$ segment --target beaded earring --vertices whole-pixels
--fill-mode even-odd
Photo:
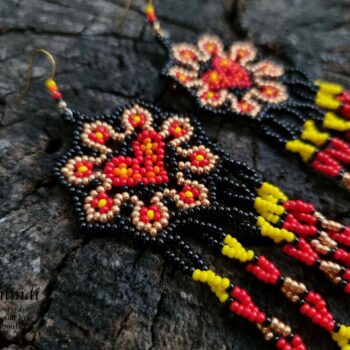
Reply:
[[[323,297],[310,289],[304,284],[282,274],[276,265],[265,257],[256,255],[253,250],[246,248],[232,235],[226,233],[222,227],[224,223],[230,223],[234,229],[250,235],[260,235],[271,239],[280,245],[284,253],[309,266],[319,269],[334,283],[343,289],[346,293],[350,293],[350,255],[345,247],[350,247],[350,228],[329,220],[315,210],[312,204],[297,200],[291,200],[277,187],[263,180],[259,173],[241,162],[234,160],[206,136],[199,122],[194,118],[165,112],[148,103],[138,101],[117,109],[114,113],[89,116],[68,108],[55,81],[53,68],[51,76],[45,83],[47,90],[55,101],[64,121],[73,127],[72,147],[57,163],[54,169],[55,177],[71,194],[78,221],[82,230],[86,232],[105,232],[123,234],[160,252],[169,263],[194,280],[207,285],[229,312],[241,316],[256,325],[265,339],[273,344],[279,350],[302,350],[306,349],[301,337],[292,332],[290,327],[275,317],[269,317],[254,303],[248,293],[230,278],[215,271],[186,241],[186,237],[192,234],[219,255],[241,262],[247,271],[265,284],[276,286],[287,299],[296,304],[301,313],[329,332],[342,350],[350,350],[350,327],[339,323],[329,310]],[[54,63],[53,55],[40,48],[32,55],[45,54]]]
[[[350,191],[350,92],[338,84],[322,81],[312,82],[302,70],[294,67],[287,69],[267,59],[261,59],[256,47],[250,42],[223,43],[218,37],[208,34],[201,35],[196,42],[182,43],[172,43],[161,28],[151,1],[145,11],[147,18],[153,29],[155,36],[167,52],[168,60],[161,74],[189,94],[200,108],[216,115],[243,117],[250,120],[265,137],[280,147],[296,154],[315,171],[339,181],[346,189]]]

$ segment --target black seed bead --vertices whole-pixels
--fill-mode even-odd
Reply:
[[[272,340],[273,343],[277,343],[280,338],[279,336],[275,335]]]
[[[279,276],[277,280],[276,286],[279,288],[282,287],[283,283],[284,285],[285,277],[283,276]]]
[[[337,331],[338,333],[341,327],[341,324],[338,322],[337,321],[334,325],[333,332],[337,333]]]
[[[317,267],[321,265],[321,260],[320,259],[316,259],[314,263],[314,267],[315,266]]]
[[[341,280],[338,285],[342,288],[345,288],[348,282],[344,280]]]
[[[272,321],[271,318],[267,317],[266,318],[263,323],[263,327],[267,327],[270,326]]]

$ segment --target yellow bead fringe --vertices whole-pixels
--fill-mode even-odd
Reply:
[[[319,131],[316,126],[314,121],[310,120],[309,120],[304,123],[304,127],[303,131],[301,135],[301,139],[308,141],[309,141],[314,144],[314,145],[319,146],[323,145],[329,139],[330,135],[329,133]]]
[[[331,95],[323,92],[320,90],[316,95],[315,101],[316,105],[322,108],[330,110],[336,110],[341,106],[341,102],[340,102]]]
[[[276,203],[280,201],[287,201],[288,197],[277,187],[267,182],[264,182],[261,187],[256,191],[260,197],[256,197],[254,204],[255,208],[260,215],[268,221],[274,224],[278,223],[280,217],[285,211],[284,207]]]
[[[295,239],[295,235],[291,232],[284,229],[277,228],[271,225],[264,217],[260,216],[259,216],[257,220],[257,225],[260,227],[262,236],[267,236],[271,238],[275,243],[279,243],[283,241],[291,242]]]
[[[323,122],[323,126],[326,128],[333,130],[342,131],[346,131],[350,130],[350,121],[347,121],[338,116],[334,113],[333,112],[329,112],[325,114]]]
[[[192,280],[197,281],[208,284],[212,291],[217,297],[220,301],[222,303],[224,303],[229,297],[229,295],[226,290],[230,285],[231,283],[229,279],[225,277],[224,278],[216,274],[211,270],[201,271],[203,270],[195,269],[192,275]]]
[[[258,195],[262,198],[267,199],[271,196],[278,200],[286,201],[289,199],[288,198],[278,187],[271,184],[267,182],[263,182],[262,186],[258,189],[257,190]]]
[[[290,151],[295,153],[299,153],[299,154],[304,162],[308,162],[313,155],[317,152],[317,148],[314,146],[310,144],[304,142],[298,139],[294,139],[296,140],[288,141],[286,144],[286,149]]]
[[[221,252],[223,255],[228,257],[231,259],[236,259],[240,261],[241,262],[246,262],[252,260],[254,257],[254,253],[252,250],[248,250],[243,247],[240,242],[239,242],[234,238],[230,235],[226,235],[226,236],[223,242],[225,244],[222,249]]]
[[[260,214],[265,213],[269,213],[273,214],[282,215],[285,211],[284,207],[268,200],[264,199],[260,197],[255,197],[254,207]]]
[[[320,80],[316,80],[315,83],[323,93],[324,93],[332,95],[338,95],[343,92],[344,88],[342,85],[335,83]]]

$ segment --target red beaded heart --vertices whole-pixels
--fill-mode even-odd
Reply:
[[[209,85],[210,90],[217,91],[224,89],[232,89],[237,88],[244,89],[252,87],[252,82],[250,76],[248,72],[243,66],[236,62],[228,58],[214,57],[212,63],[213,69],[208,71],[200,78]]]
[[[104,171],[107,177],[112,180],[113,186],[135,186],[142,182],[147,185],[150,184],[158,184],[167,183],[169,180],[167,172],[164,166],[165,144],[161,136],[155,130],[144,130],[138,134],[137,139],[133,141],[132,146],[134,153],[134,158],[122,156],[114,157],[106,164]]]

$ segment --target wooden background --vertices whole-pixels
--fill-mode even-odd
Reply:
[[[15,99],[25,73],[29,54],[34,48],[45,47],[57,58],[57,79],[66,100],[72,108],[91,114],[109,111],[135,98],[152,101],[169,110],[195,111],[187,96],[180,95],[158,77],[159,69],[165,62],[165,55],[153,40],[149,30],[139,40],[144,24],[143,1],[134,1],[122,31],[117,28],[116,22],[123,12],[123,1],[97,0],[0,0],[0,246],[0,290],[12,289],[25,290],[35,284],[40,288],[40,300],[28,303],[29,313],[18,329],[0,329],[0,349],[127,349],[216,349],[269,349],[255,328],[240,318],[229,318],[220,311],[218,303],[205,287],[195,284],[166,265],[162,258],[118,236],[117,232],[109,237],[84,237],[78,230],[67,194],[55,182],[51,170],[53,163],[69,145],[69,128],[64,124],[43,87],[43,80],[49,69],[47,61],[38,59],[34,73],[35,79],[27,97],[20,103]],[[175,40],[188,40],[205,31],[215,33],[226,39],[251,39],[282,62],[300,64],[311,76],[331,79],[350,85],[350,0],[344,0],[209,0],[165,0],[156,2],[161,22]],[[210,117],[199,113],[207,132],[237,159],[243,160],[261,170],[271,182],[279,184],[289,196],[312,201],[327,215],[345,223],[350,223],[349,196],[332,182],[314,174],[292,156],[286,155],[263,141],[247,123]],[[302,335],[309,349],[328,350],[336,349],[329,335],[298,315],[297,308],[285,301],[271,288],[265,287],[246,274],[240,266],[225,262],[204,252],[206,258],[232,270],[234,278],[240,285],[248,289],[262,308],[288,322]],[[279,263],[283,272],[303,280],[327,297],[331,309],[342,323],[350,323],[350,308],[348,299],[335,287],[322,279],[321,274],[309,270],[276,252],[273,244],[264,241],[251,246]],[[0,307],[23,305],[13,302],[0,301]],[[0,317],[7,316],[0,310]]]

